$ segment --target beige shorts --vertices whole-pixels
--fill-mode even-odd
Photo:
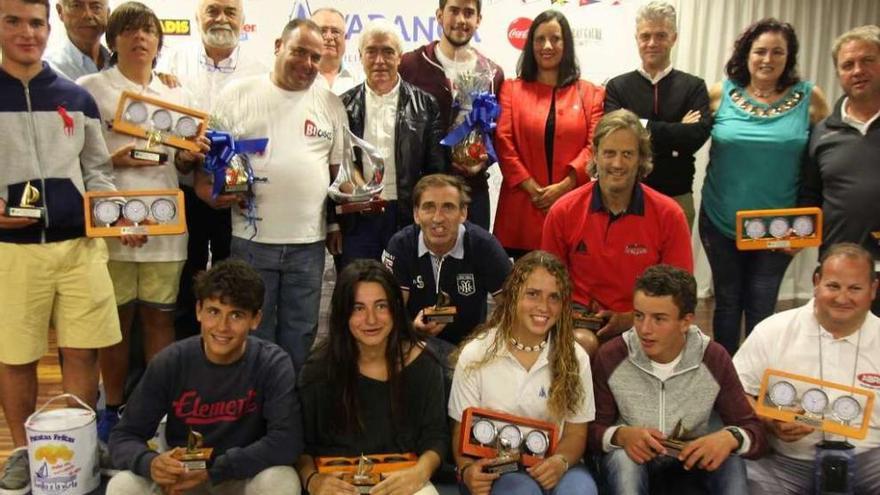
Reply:
[[[91,349],[109,346],[120,342],[121,336],[112,283],[107,269],[108,253],[104,239],[79,239],[43,244],[26,244],[0,243],[0,362],[7,364],[25,364],[39,360],[48,350],[48,328],[53,327],[57,330],[59,347]]]
[[[139,262],[117,261],[110,260],[108,266],[116,298],[116,303],[119,307],[134,301],[161,309],[173,310],[177,299],[180,278],[185,261],[159,262]]]

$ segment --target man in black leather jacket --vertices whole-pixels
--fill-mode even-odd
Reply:
[[[421,176],[446,171],[444,152],[439,142],[444,135],[439,119],[439,107],[431,95],[402,80],[397,71],[401,56],[402,43],[395,26],[383,21],[374,21],[361,35],[359,48],[366,80],[342,95],[352,132],[377,148],[385,160],[384,188],[381,197],[388,201],[384,212],[376,214],[356,214],[343,215],[340,221],[343,231],[343,250],[339,270],[353,259],[362,258],[380,259],[383,250],[394,233],[413,222],[412,188]],[[371,171],[358,167],[363,177],[371,177]]]

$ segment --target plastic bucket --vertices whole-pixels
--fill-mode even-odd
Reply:
[[[31,474],[31,490],[33,495],[84,495],[96,489],[100,482],[97,444],[96,413],[79,398],[71,394],[62,394],[49,400],[26,420],[25,426],[28,442],[28,451]],[[46,411],[46,407],[55,400],[72,398],[85,408],[65,408]]]

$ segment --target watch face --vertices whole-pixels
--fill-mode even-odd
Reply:
[[[155,129],[162,131],[166,131],[171,129],[173,120],[171,114],[168,110],[162,109],[158,109],[153,113],[152,118],[152,123]]]
[[[139,101],[133,101],[126,109],[124,115],[125,120],[137,124],[142,124],[147,120],[148,110],[145,104]]]
[[[849,422],[857,418],[862,413],[862,408],[858,401],[853,396],[840,396],[832,403],[832,410],[836,418],[844,422]]]
[[[797,394],[796,388],[790,382],[784,381],[779,381],[772,386],[769,391],[769,397],[772,403],[780,407],[785,407],[793,405],[795,402]]]
[[[496,437],[496,430],[494,424],[490,421],[486,419],[482,419],[475,422],[472,427],[472,433],[475,439],[482,445],[492,445]]]
[[[796,235],[803,237],[813,234],[814,230],[814,224],[813,219],[809,216],[797,216],[793,221],[793,229]]]
[[[151,205],[151,212],[154,219],[160,222],[167,222],[172,220],[176,214],[176,206],[174,202],[165,198],[158,198]]]
[[[778,217],[771,220],[769,228],[769,232],[774,238],[779,239],[785,238],[788,234],[789,228],[789,223],[786,219],[781,217]]]
[[[829,401],[827,394],[819,388],[812,388],[803,393],[801,400],[801,404],[804,410],[815,415],[820,415],[824,413],[828,405]]]
[[[175,132],[180,136],[184,138],[188,138],[192,137],[196,135],[198,130],[198,125],[197,121],[193,118],[188,116],[182,116],[177,122],[175,128]]]
[[[533,430],[527,434],[525,440],[526,447],[528,451],[537,456],[541,456],[545,454],[549,447],[549,441],[546,434],[544,432],[537,430]]]
[[[516,425],[508,424],[501,428],[499,432],[500,443],[503,448],[512,449],[517,449],[521,446],[523,439],[522,432]]]
[[[143,222],[147,218],[148,212],[147,205],[142,201],[138,199],[132,199],[127,202],[123,208],[123,216],[130,221],[136,224]]]
[[[97,223],[110,226],[117,221],[120,215],[121,209],[120,205],[116,202],[112,200],[106,200],[98,200],[93,207],[94,216],[97,221]]]
[[[763,238],[766,234],[766,227],[763,221],[759,219],[751,219],[745,221],[745,228],[747,237],[751,239],[758,239]]]

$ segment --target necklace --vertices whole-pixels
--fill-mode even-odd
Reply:
[[[538,352],[542,350],[546,347],[547,343],[546,339],[536,345],[532,346],[528,346],[521,343],[514,337],[510,335],[509,340],[510,342],[516,349],[527,352]]]
[[[750,86],[750,92],[755,96],[763,99],[767,99],[778,93],[775,88],[771,90],[766,91],[762,91],[758,90],[755,86]]]

